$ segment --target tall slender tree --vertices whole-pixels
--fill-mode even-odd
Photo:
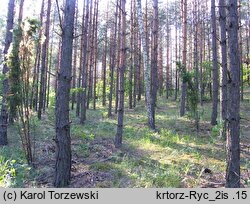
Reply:
[[[152,97],[151,105],[152,107],[152,114],[154,118],[155,116],[155,111],[157,98],[158,82],[158,75],[157,77],[158,69],[158,29],[158,0],[153,0],[153,19],[152,38],[152,48],[151,71],[152,93],[151,91]],[[155,127],[154,128],[155,130]]]
[[[90,10],[92,10],[92,2],[90,8],[89,7],[89,0],[87,0],[85,8],[86,12],[84,27],[84,38],[83,47],[84,45],[83,52],[82,67],[82,89],[83,89],[82,93],[81,110],[80,123],[83,124],[86,119],[86,96],[87,90],[86,92],[87,82],[87,61],[87,55],[89,52],[89,46],[88,37],[87,35],[90,30],[89,23],[89,17],[91,22],[91,14]]]
[[[133,89],[132,91],[133,87],[133,53],[134,55],[133,50],[133,34],[134,36],[133,28],[134,24],[133,26],[133,0],[131,0],[130,7],[131,5],[130,10],[130,56],[129,61],[130,61],[129,78],[129,108],[132,109],[133,105]]]
[[[121,52],[120,64],[119,71],[119,101],[118,114],[117,118],[118,118],[117,130],[115,138],[115,147],[117,148],[121,147],[122,143],[123,124],[124,110],[124,75],[126,64],[126,9],[125,11],[126,0],[121,0],[121,34],[121,44],[120,48]]]
[[[14,16],[15,0],[9,0],[8,7],[7,21],[6,32],[5,42],[4,53],[4,57],[3,74],[5,78],[4,77],[3,84],[3,94],[1,110],[0,121],[0,145],[7,145],[8,142],[7,137],[8,116],[7,98],[9,90],[9,87],[7,75],[9,71],[9,68],[7,64],[8,59],[7,56],[13,36],[12,31],[11,31],[13,28]]]
[[[188,69],[186,68],[187,62],[186,64],[187,48],[187,0],[183,0],[182,7],[182,21],[183,27],[182,32],[183,43],[182,58],[182,62],[184,69]],[[185,104],[187,92],[187,83],[183,80],[182,79],[181,94],[181,98],[180,103],[181,101],[180,108],[180,116],[184,116],[185,112]]]
[[[76,88],[76,84],[77,76],[76,78],[77,72],[77,65],[78,49],[78,38],[75,38],[73,42],[73,69],[72,80],[71,87],[74,91],[72,92],[71,99],[71,107],[72,111],[74,109],[74,105],[76,100],[76,93],[74,89]],[[77,35],[78,27],[78,2],[76,2],[75,19],[74,34]]]
[[[43,108],[45,103],[44,97],[46,93],[46,79],[47,71],[48,59],[47,61],[48,56],[49,40],[50,22],[51,3],[51,0],[48,0],[47,8],[47,12],[45,30],[45,41],[43,42],[42,49],[42,54],[41,73],[40,84],[39,101],[38,114],[38,118],[41,119],[42,111]]]
[[[240,105],[240,66],[238,36],[238,31],[239,27],[238,23],[237,0],[228,0],[228,41],[229,59],[228,88],[227,119],[228,123],[227,128],[227,158],[226,181],[226,187],[233,188],[240,188],[240,109],[239,111]]]
[[[96,6],[96,15],[94,25],[95,29],[94,34],[94,77],[93,75],[94,81],[94,87],[93,92],[94,90],[93,97],[93,109],[96,109],[96,100],[97,96],[96,95],[97,79],[97,65],[98,45],[97,33],[98,31],[98,12],[99,0],[98,0],[95,2]]]
[[[72,51],[74,24],[74,17],[76,0],[66,0],[64,11],[64,20],[62,30],[62,37],[61,60],[61,64],[60,71],[58,74],[58,88],[56,98],[56,135],[55,139],[56,145],[56,159],[55,170],[54,187],[64,187],[68,185],[70,181],[71,163],[71,142],[70,131],[69,110],[70,88],[71,78],[72,56]]]
[[[227,103],[227,44],[226,25],[226,17],[225,0],[219,0],[219,12],[220,18],[219,16],[220,28],[220,34],[221,54],[221,81],[220,100],[220,115],[221,121],[224,125],[223,129],[222,136],[225,136],[226,121]]]
[[[90,53],[89,58],[88,77],[88,86],[87,101],[86,106],[88,110],[89,108],[90,101],[93,97],[93,80],[94,64],[95,52],[94,48],[95,28],[96,15],[97,11],[96,6],[96,0],[93,3],[91,0],[91,4],[95,3],[94,4],[94,7],[93,18],[90,17],[91,20],[90,21],[89,27],[91,31],[88,33],[90,36],[90,40],[89,49]],[[92,10],[91,8],[90,13]],[[91,14],[90,16],[92,16]]]
[[[20,103],[21,100],[20,95],[21,91],[20,80],[20,73],[21,75],[20,66],[19,51],[20,45],[22,38],[22,29],[21,25],[23,20],[23,12],[24,0],[21,0],[19,4],[19,8],[18,23],[17,28],[13,30],[14,35],[13,36],[12,53],[11,53],[9,66],[11,67],[9,74],[9,86],[10,84],[9,90],[10,96],[9,94],[8,101],[10,109],[9,114],[9,122],[13,124],[14,120],[18,118],[18,113],[17,108]]]
[[[152,109],[152,104],[151,100],[152,100],[151,96],[150,85],[150,70],[148,60],[148,50],[146,44],[146,37],[143,24],[142,17],[141,0],[137,0],[137,6],[138,12],[137,10],[138,16],[138,21],[140,29],[142,43],[143,51],[144,70],[144,77],[146,93],[146,105],[148,120],[148,124],[151,129],[155,129],[155,120]]]
[[[108,43],[108,21],[109,17],[108,12],[109,14],[108,10],[109,4],[107,4],[106,19],[105,36],[104,50],[103,57],[103,61],[102,65],[103,69],[102,76],[103,85],[102,96],[102,105],[105,106],[106,106],[106,75],[107,69],[106,71],[107,67],[107,59]]]
[[[116,57],[116,49],[117,43],[116,45],[117,32],[117,28],[118,12],[119,4],[120,0],[117,0],[116,5],[115,17],[114,28],[114,35],[113,42],[111,44],[112,48],[111,49],[111,54],[110,71],[110,85],[109,100],[108,113],[108,117],[111,117],[112,113],[112,100],[113,92],[114,76],[114,72]]]
[[[85,40],[84,35],[84,31],[85,27],[84,29],[85,16],[86,0],[84,0],[83,9],[82,20],[81,24],[82,28],[81,30],[82,34],[80,42],[80,57],[79,62],[80,60],[79,67],[77,83],[77,86],[78,90],[80,90],[82,79],[82,69],[83,65],[82,62],[83,58],[83,54],[84,38]],[[76,116],[78,116],[78,118],[80,114],[81,98],[81,93],[82,92],[78,91],[77,92],[77,101],[76,112]]]
[[[38,98],[39,92],[38,94],[39,87],[38,83],[39,81],[40,65],[41,49],[41,45],[40,41],[42,37],[42,28],[40,28],[36,48],[35,65],[34,64],[33,76],[31,92],[30,103],[30,108],[34,107],[33,108],[37,111],[37,104]],[[42,0],[41,10],[40,15],[40,21],[41,25],[43,24],[44,8],[44,1],[46,0]]]
[[[211,121],[211,125],[216,125],[217,123],[218,105],[218,88],[219,84],[218,79],[219,75],[218,74],[218,68],[217,49],[217,40],[216,23],[216,19],[215,4],[215,0],[211,0],[211,11],[212,29],[212,46],[213,60],[212,77],[213,75],[212,83],[213,81],[212,88],[213,92],[212,93],[212,108]]]
[[[120,47],[121,41],[121,35],[118,35],[117,38],[118,38],[117,41],[117,45],[119,46],[117,50],[116,65],[116,79],[115,96],[115,114],[117,114],[119,102],[119,83],[120,75],[119,77],[120,72],[119,69],[120,65],[121,51]],[[121,24],[122,18],[121,20],[122,15],[121,12],[122,12],[120,8],[119,10],[118,15],[118,31],[116,32],[120,33],[121,31]],[[121,0],[119,0],[119,8],[121,7]]]

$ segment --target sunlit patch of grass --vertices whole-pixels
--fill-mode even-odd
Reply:
[[[26,163],[26,159],[23,151],[22,150],[20,139],[18,133],[17,127],[14,125],[10,125],[8,128],[8,142],[9,142],[8,146],[4,146],[0,148],[0,187],[23,187],[25,183],[28,179],[34,179],[36,172],[32,167],[27,165]]]
[[[152,187],[179,187],[180,185],[180,179],[178,171],[173,167],[175,166],[167,165],[163,165],[160,163],[156,161],[152,160],[148,158],[138,158],[130,157],[129,155],[125,155],[122,160],[118,161],[115,165],[116,166],[124,172],[125,172],[127,176],[131,179],[131,186],[129,187],[143,187],[147,188]]]
[[[156,113],[156,131],[150,130],[147,125],[147,115],[145,107],[145,101],[140,101],[134,109],[129,110],[126,102],[125,107],[123,138],[123,145],[120,150],[116,149],[111,151],[112,156],[106,160],[101,157],[95,157],[91,154],[94,152],[106,151],[102,143],[104,138],[111,142],[115,135],[117,126],[117,118],[115,114],[110,118],[107,117],[107,107],[101,106],[101,101],[97,101],[96,110],[91,109],[87,111],[87,119],[84,125],[80,124],[80,120],[75,115],[75,110],[70,111],[72,146],[72,151],[78,156],[84,158],[81,162],[88,166],[90,171],[104,172],[112,176],[112,180],[105,180],[95,185],[98,187],[182,187],[186,186],[191,187],[199,187],[201,183],[201,178],[203,170],[207,168],[211,169],[215,174],[225,172],[225,153],[223,142],[217,139],[217,131],[215,136],[210,135],[212,129],[209,124],[211,108],[209,103],[205,103],[203,107],[199,107],[200,114],[200,122],[203,126],[203,129],[197,133],[194,126],[194,121],[187,117],[179,117],[179,108],[178,103],[164,98],[158,98]],[[53,138],[55,134],[55,115],[53,106],[41,121],[34,119],[33,126],[31,130],[39,141],[49,140]],[[25,163],[24,159],[18,160],[15,158],[20,157],[24,158],[19,141],[16,137],[10,136],[10,143],[14,143],[18,144],[18,148],[10,147],[8,151],[2,149],[0,152],[6,158],[17,160],[21,165]],[[242,166],[243,169],[250,167],[246,160]],[[41,170],[40,174],[52,171],[47,166],[46,172]],[[94,162],[90,166],[83,161]],[[19,134],[13,130],[12,135]],[[244,104],[246,110],[249,104]],[[29,178],[24,175],[24,180]],[[243,117],[248,117],[245,113]],[[92,161],[92,155],[95,160]]]

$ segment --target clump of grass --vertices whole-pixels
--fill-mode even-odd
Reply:
[[[24,155],[20,149],[8,147],[2,147],[0,150],[0,187],[22,187],[25,181],[25,180],[30,179],[34,175],[29,173],[31,173],[31,167],[26,164],[26,161]],[[17,160],[13,158],[17,158],[19,160]]]
[[[76,146],[76,150],[77,154],[83,156],[85,158],[89,157],[90,153],[89,145],[85,143],[81,143]]]
[[[163,165],[157,161],[145,158],[138,158],[140,159],[130,157],[125,155],[122,160],[117,162],[115,166],[120,169],[127,174],[129,178],[132,182],[130,187],[147,187],[145,188],[154,187],[180,187],[181,177],[180,177],[177,169],[172,165]]]
[[[109,171],[113,169],[115,167],[110,163],[99,162],[95,163],[91,165],[90,164],[90,169],[96,171]]]

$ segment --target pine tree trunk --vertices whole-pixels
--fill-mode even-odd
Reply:
[[[247,51],[247,74],[248,72],[247,77],[247,82],[249,86],[250,84],[250,65],[249,67],[250,63],[250,59],[249,54],[250,54],[249,50],[250,44],[250,3],[248,3],[248,8],[249,12],[248,14],[249,18],[248,25],[246,25],[247,29],[246,27],[247,43],[246,42]]]
[[[137,100],[139,101],[141,100],[141,96],[143,93],[143,81],[142,79],[144,78],[143,75],[144,74],[143,69],[142,59],[141,42],[141,36],[139,32],[138,31],[137,41],[139,41],[138,45],[137,43],[138,55],[138,59],[137,66],[135,71],[135,75],[134,75],[136,83],[133,85],[135,86],[134,89],[136,91],[138,86],[138,95]],[[134,100],[134,108],[136,104]]]
[[[175,27],[175,60],[177,63],[178,59],[178,37],[177,39],[178,31],[178,23],[176,20]],[[176,66],[175,67],[175,95],[174,99],[175,101],[177,100],[178,92],[178,70]],[[177,17],[177,11],[178,3],[175,3],[175,10],[176,16],[174,17]]]
[[[151,91],[152,97],[151,103],[152,109],[151,107],[152,112],[152,116],[155,117],[155,111],[157,98],[158,82],[158,66],[157,62],[158,54],[158,0],[154,0],[153,3],[153,17],[152,40],[152,52],[151,67],[151,71],[152,93]],[[152,119],[155,120],[155,119],[156,118]],[[155,128],[156,127],[152,128],[155,129]]]
[[[52,28],[52,32],[50,48],[49,56],[48,61],[49,59],[48,66],[48,74],[47,87],[46,108],[50,107],[49,106],[49,99],[50,89],[51,79],[51,75],[54,75],[51,73],[52,69],[52,58],[54,43],[54,39],[55,23],[55,10],[54,12],[53,20],[52,24],[53,24]]]
[[[187,69],[186,64],[187,46],[187,0],[183,0],[183,33],[183,46],[182,63],[185,68],[186,69]],[[185,112],[185,108],[187,91],[187,83],[183,81],[182,80],[181,90],[181,94],[180,115],[181,117],[184,116]]]
[[[74,105],[76,101],[76,94],[75,90],[76,86],[76,71],[77,65],[78,49],[78,38],[75,38],[73,42],[74,42],[73,45],[74,43],[73,50],[73,69],[72,82],[71,87],[74,91],[72,92],[71,99],[71,109],[74,110]],[[77,35],[78,19],[78,4],[76,5],[75,18],[74,34],[75,36]]]
[[[231,188],[240,188],[240,113],[239,115],[240,109],[240,61],[239,56],[238,33],[239,26],[238,23],[237,0],[229,0],[228,3],[228,37],[229,59],[229,70],[228,91],[227,118],[228,123],[227,130],[227,159],[226,182],[226,187]]]
[[[227,44],[226,25],[226,19],[225,0],[219,0],[219,10],[220,18],[219,16],[220,27],[221,55],[221,81],[220,100],[220,109],[221,121],[223,125],[223,130],[222,135],[225,139],[226,118],[227,106]]]
[[[139,36],[138,30],[138,26],[136,14],[136,9],[135,7],[136,1],[134,0],[134,14],[133,12],[134,18],[134,23],[133,28],[134,26],[133,39],[134,43],[133,44],[134,58],[133,67],[134,65],[134,70],[133,75],[134,73],[133,95],[133,107],[137,106],[136,105],[136,101],[137,89],[138,91],[138,99],[140,95],[139,91],[140,87],[139,81],[140,82],[140,63],[139,64],[140,56],[140,50],[138,46],[138,38],[139,40],[138,34]]]
[[[30,109],[32,109],[32,107],[37,111],[38,94],[38,86],[39,78],[40,66],[41,48],[41,43],[37,43],[36,50],[35,64],[34,66],[33,77],[31,93],[30,104]],[[44,6],[44,0],[42,2],[41,8],[40,19],[41,24],[43,24]],[[40,42],[42,35],[42,29],[39,30],[38,42]]]
[[[116,115],[118,110],[119,96],[119,83],[120,75],[119,77],[120,71],[119,73],[120,61],[121,55],[121,51],[118,47],[117,53],[116,66],[117,73],[116,71],[116,81],[115,98],[116,98],[115,101],[115,113]],[[121,19],[122,15],[121,13],[121,9],[119,9],[119,13],[118,18],[119,18],[118,23],[118,33],[121,33]],[[118,35],[117,45],[120,47],[121,41],[121,35]],[[121,0],[119,0],[119,4],[121,7]]]
[[[238,31],[239,37],[238,36],[239,40],[239,52],[240,68],[240,77],[241,89],[240,96],[242,102],[244,98],[244,76],[242,57],[243,57],[242,53],[243,49],[242,43],[243,45],[242,34],[242,27],[243,27],[241,23],[242,14],[241,7],[242,9],[242,4],[241,0],[238,0],[238,5],[240,5],[238,9],[238,13],[239,29],[239,33]]]
[[[0,120],[0,145],[7,145],[8,142],[7,137],[8,116],[7,98],[9,90],[8,78],[6,77],[7,73],[8,75],[9,69],[7,65],[7,55],[10,45],[12,41],[13,34],[12,33],[14,17],[15,0],[9,0],[8,7],[7,21],[6,32],[4,52],[4,58],[3,75],[5,78],[3,81],[3,94],[1,111]]]
[[[46,78],[47,72],[46,74],[48,62],[47,59],[49,43],[49,39],[50,23],[50,16],[51,4],[51,0],[48,0],[47,13],[46,23],[45,32],[45,41],[43,42],[42,49],[42,57],[41,70],[40,87],[39,100],[38,115],[38,119],[41,119],[42,111],[42,110],[44,107],[45,102],[46,86]]]
[[[169,96],[169,67],[170,65],[169,60],[170,44],[170,37],[171,33],[170,35],[171,31],[170,33],[169,21],[167,20],[167,37],[166,48],[167,46],[166,50],[167,48],[166,64],[166,97],[168,100]]]
[[[105,37],[104,53],[103,56],[103,65],[102,63],[103,68],[102,79],[103,83],[102,98],[102,105],[105,106],[106,106],[106,77],[107,61],[108,41],[108,22],[109,18],[108,13],[108,5],[107,7],[106,16],[106,20]]]
[[[133,107],[133,89],[132,91],[133,85],[133,53],[134,55],[133,48],[133,37],[134,33],[133,24],[133,0],[131,0],[130,15],[130,56],[129,60],[130,64],[129,75],[129,109],[132,109]]]
[[[200,38],[200,64],[199,62],[200,66],[200,103],[202,107],[203,105],[204,95],[203,74],[203,57],[204,59],[205,53],[205,45],[203,49],[203,45],[204,45],[206,44],[202,42],[205,42],[204,37],[204,24],[202,19],[205,17],[201,14],[202,11],[202,13],[204,12],[202,9],[201,13],[199,9],[199,13],[200,19],[199,18],[200,23],[199,21]],[[204,56],[202,55],[204,54]],[[204,50],[204,53],[203,52]]]
[[[84,29],[84,39],[83,46],[84,44],[83,53],[83,59],[81,63],[82,63],[82,90],[83,88],[82,94],[81,113],[80,119],[80,123],[83,124],[86,119],[86,96],[87,90],[86,92],[87,82],[87,68],[88,68],[87,64],[88,59],[87,58],[89,55],[89,36],[87,36],[88,30],[90,34],[91,28],[89,25],[89,22],[91,22],[91,18],[92,12],[91,13],[92,7],[92,2],[89,9],[89,0],[87,0],[86,5],[86,13]],[[90,21],[89,19],[90,17]]]
[[[122,17],[121,26],[121,48],[120,46],[121,52],[121,58],[119,70],[119,101],[118,114],[117,118],[118,118],[117,130],[115,138],[115,146],[116,148],[120,148],[122,144],[123,123],[124,111],[124,74],[126,63],[126,13],[125,8],[126,0],[121,0],[121,13]]]
[[[212,78],[213,76],[212,83],[213,81],[212,92],[212,110],[211,121],[211,125],[216,125],[217,123],[217,119],[218,95],[218,70],[217,51],[217,45],[216,38],[217,40],[216,23],[215,4],[215,0],[212,0],[211,3],[211,11],[212,29],[212,43],[213,59]]]
[[[82,79],[82,67],[83,67],[82,63],[83,57],[84,35],[84,24],[85,16],[86,0],[84,0],[83,9],[82,19],[81,26],[82,24],[82,28],[81,30],[82,34],[80,42],[80,52],[79,67],[77,83],[77,87],[78,91],[77,90],[76,105],[76,116],[79,117],[80,115],[81,98],[81,94],[82,92],[80,91]]]
[[[163,35],[164,34],[160,33],[159,42],[159,46],[158,50],[159,50],[158,60],[159,64],[158,62],[159,70],[158,77],[159,89],[159,93],[161,97],[163,94]]]
[[[74,22],[74,17],[76,0],[66,0],[64,11],[64,17],[62,37],[61,62],[61,66],[60,71],[58,74],[58,87],[56,101],[56,139],[55,137],[56,145],[56,159],[55,172],[54,187],[63,187],[67,186],[70,182],[71,166],[71,141],[70,132],[69,109],[70,91],[71,75],[72,61],[72,57]]]
[[[93,80],[94,64],[95,52],[94,48],[95,28],[96,11],[96,1],[94,2],[94,7],[93,20],[91,21],[90,22],[89,26],[91,30],[91,32],[89,32],[90,36],[90,53],[89,57],[90,59],[89,64],[88,81],[88,93],[87,102],[86,106],[88,110],[89,108],[90,101],[93,97]],[[92,4],[92,0],[91,3]]]
[[[153,113],[152,108],[150,88],[150,74],[148,60],[148,56],[146,42],[146,38],[143,25],[142,19],[141,0],[137,0],[138,17],[138,21],[140,29],[142,43],[143,49],[144,70],[144,78],[146,90],[146,104],[148,120],[148,124],[150,128],[154,130],[155,128],[155,122]]]
[[[114,72],[116,57],[116,49],[117,43],[116,45],[117,29],[118,12],[119,2],[121,0],[117,0],[116,5],[115,17],[114,30],[114,35],[113,42],[111,50],[111,54],[110,71],[110,87],[109,100],[108,113],[108,117],[111,117],[112,113],[112,100],[113,92],[114,76]]]
[[[94,90],[93,99],[93,108],[95,111],[96,107],[96,97],[97,99],[96,92],[97,76],[97,57],[98,53],[97,52],[98,48],[98,44],[97,40],[98,41],[97,37],[98,27],[98,8],[99,4],[98,2],[100,1],[96,1],[96,16],[94,25],[95,29],[94,44],[94,54],[95,58],[94,63],[94,88],[93,92]]]

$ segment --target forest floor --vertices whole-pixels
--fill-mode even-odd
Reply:
[[[220,136],[220,125],[214,127],[210,125],[211,102],[206,102],[203,107],[199,107],[200,119],[200,132],[196,131],[194,122],[190,116],[179,117],[179,107],[175,101],[163,97],[158,100],[156,116],[157,133],[152,131],[147,127],[147,119],[144,101],[139,102],[133,110],[125,109],[123,139],[123,145],[121,149],[115,149],[113,142],[116,130],[116,117],[107,118],[107,108],[100,106],[99,102],[96,110],[87,110],[87,122],[81,126],[74,110],[70,112],[72,123],[71,127],[72,147],[72,177],[70,187],[168,187],[225,187],[225,171],[226,165],[225,142]],[[31,132],[35,146],[35,158],[34,167],[30,167],[26,164],[19,137],[18,125],[9,126],[9,146],[0,148],[0,186],[29,187],[52,187],[55,161],[54,124],[55,116],[53,106],[43,116],[41,122],[34,117],[31,118]],[[245,99],[241,104],[241,171],[242,177],[241,182],[243,187],[250,187],[250,92],[248,88],[245,95]]]

